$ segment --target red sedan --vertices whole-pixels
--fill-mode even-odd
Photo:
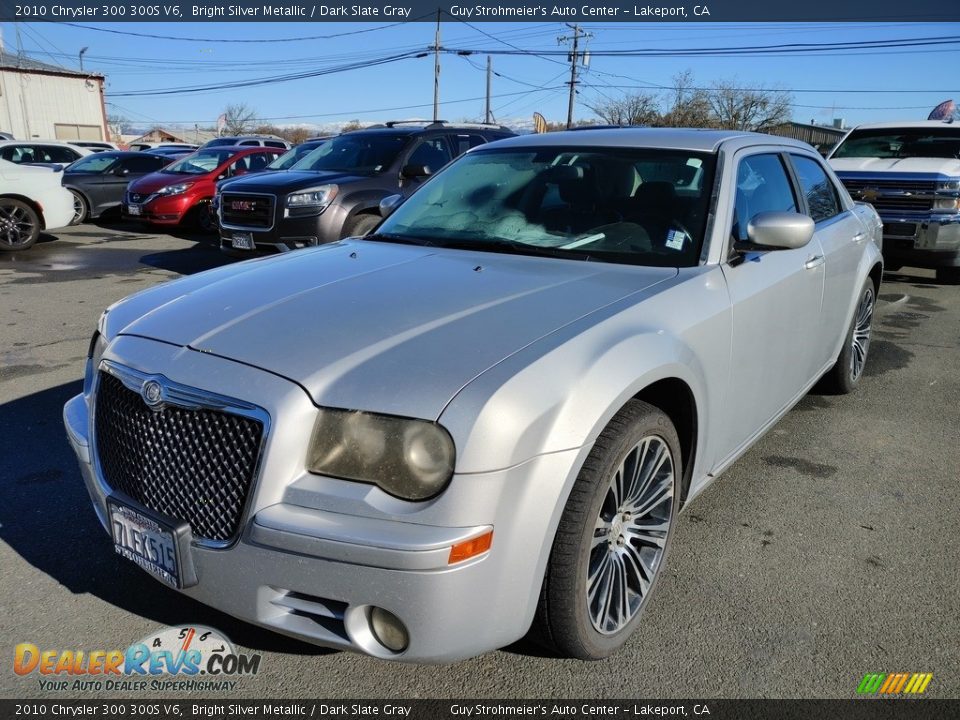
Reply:
[[[264,147],[234,147],[201,149],[164,168],[134,181],[128,185],[122,209],[123,217],[140,220],[159,225],[178,225],[186,221],[192,222],[207,231],[213,231],[215,220],[207,209],[215,191],[216,182],[223,179],[259,171],[281,154],[282,150]]]

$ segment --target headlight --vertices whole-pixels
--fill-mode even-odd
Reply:
[[[325,208],[333,200],[336,195],[339,187],[331,184],[308,188],[287,195],[286,204],[287,208]]]
[[[108,342],[98,329],[92,336],[89,346],[85,369],[83,388],[83,394],[88,396],[91,391],[94,377],[97,371],[97,368],[108,343]]]
[[[934,201],[934,210],[957,210],[960,203],[957,198],[939,198]]]
[[[194,183],[186,182],[188,183],[181,183],[164,187],[155,192],[157,194],[166,196],[180,194],[186,192]]]
[[[936,188],[937,190],[942,191],[960,191],[960,180],[952,180],[950,181],[938,182]]]
[[[423,500],[438,494],[452,478],[455,459],[454,444],[448,432],[440,425],[426,421],[378,415],[364,412],[322,409],[316,423],[307,457],[307,469],[314,473],[375,484],[389,494],[408,500]]]

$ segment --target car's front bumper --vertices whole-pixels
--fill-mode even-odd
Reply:
[[[338,240],[347,217],[346,211],[335,203],[319,214],[301,217],[275,217],[271,228],[259,228],[226,222],[219,216],[221,250],[231,255],[239,257],[251,257],[257,255],[280,253],[324,244]],[[250,235],[255,245],[254,249],[240,250],[233,247],[233,238],[236,233]],[[276,214],[282,214],[282,210],[275,210]]]
[[[196,198],[188,194],[156,197],[138,205],[141,213],[134,215],[129,213],[130,200],[125,198],[121,211],[123,219],[138,220],[160,225],[176,225],[180,224],[195,202]]]
[[[238,541],[220,550],[195,543],[189,549],[199,582],[181,592],[236,617],[314,643],[410,662],[445,662],[472,656],[507,645],[523,636],[532,621],[554,524],[556,497],[575,460],[576,450],[541,456],[516,467],[489,473],[456,475],[442,496],[424,503],[405,503],[371,486],[312,475],[302,469],[315,409],[299,386],[272,375],[211,356],[135,338],[121,338],[110,346],[114,360],[165,374],[181,383],[201,377],[208,381],[204,389],[258,403],[272,415],[260,472],[251,491]],[[102,478],[91,443],[91,397],[77,395],[64,408],[65,426],[99,519],[106,528],[106,497],[111,491]],[[378,643],[368,628],[369,609],[375,606],[388,610],[402,620],[409,633],[409,648],[397,655]],[[460,564],[448,564],[451,545],[494,529],[492,549]]]
[[[900,215],[881,213],[881,218],[884,224],[883,236],[884,242],[884,260],[889,265],[906,265],[928,268],[960,266],[960,214],[946,213],[922,216]]]

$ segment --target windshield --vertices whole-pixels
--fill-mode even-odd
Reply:
[[[370,239],[378,240],[654,266],[689,266],[698,263],[710,198],[715,158],[712,154],[650,149],[594,148],[572,151],[568,148],[472,151],[445,169],[389,216]]]
[[[213,171],[230,158],[238,153],[238,149],[233,148],[218,150],[211,149],[198,151],[164,168],[161,172],[168,174],[199,175],[206,174]]]
[[[833,153],[832,158],[882,158],[886,159],[903,158],[960,158],[960,128],[945,127],[935,128],[853,130]]]
[[[80,159],[71,164],[67,169],[70,172],[101,173],[106,171],[118,162],[118,158],[113,155],[104,155],[98,153]]]
[[[310,152],[289,169],[304,171],[346,171],[363,174],[381,172],[393,164],[394,160],[406,144],[409,134],[366,133],[350,133],[336,137]]]
[[[309,153],[322,145],[322,142],[308,142],[300,145],[286,152],[268,165],[266,169],[273,170],[284,170],[291,169],[295,164]]]

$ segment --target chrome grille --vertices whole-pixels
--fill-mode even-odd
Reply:
[[[932,210],[935,197],[936,181],[890,179],[886,180],[840,178],[854,200],[862,200],[871,204],[879,211],[909,211],[926,212]]]
[[[148,508],[189,524],[196,539],[223,542],[230,541],[238,533],[243,512],[258,463],[264,427],[255,419],[217,410],[184,408],[169,404],[157,411],[147,406],[141,396],[111,374],[100,371],[95,405],[95,443],[100,469],[107,484]]]

